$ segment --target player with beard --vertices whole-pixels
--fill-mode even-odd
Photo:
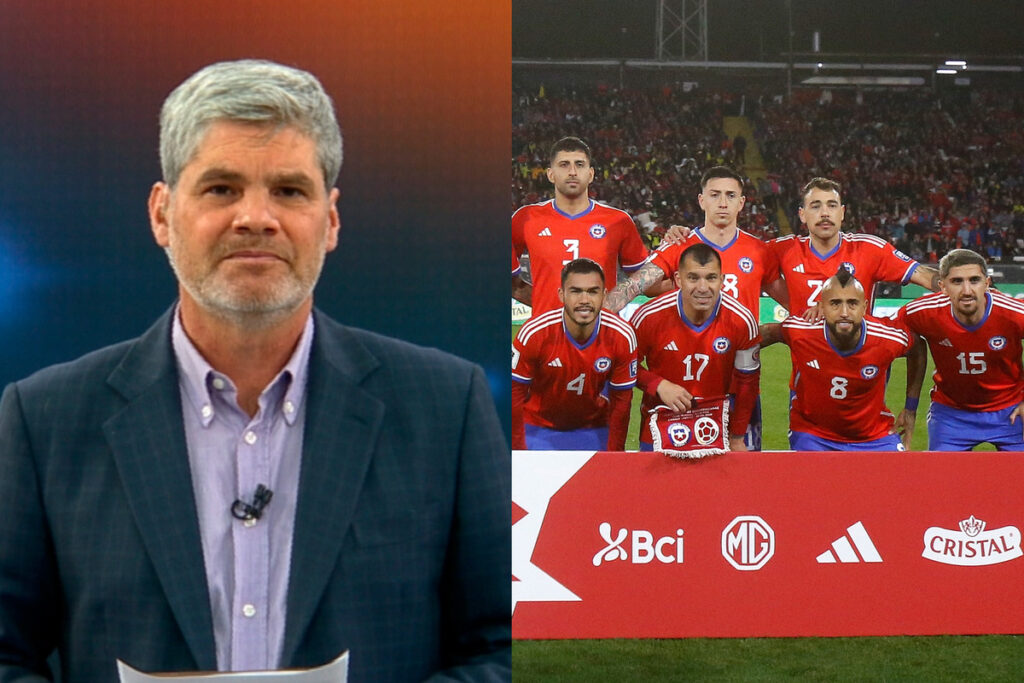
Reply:
[[[660,247],[643,267],[613,289],[607,297],[606,307],[617,312],[643,291],[650,295],[675,289],[674,278],[682,252],[693,244],[703,243],[714,249],[722,260],[721,290],[733,297],[757,317],[762,292],[767,292],[784,306],[788,306],[785,283],[780,277],[775,253],[767,244],[738,227],[738,217],[745,203],[743,177],[726,166],[714,166],[705,171],[701,179],[701,191],[697,198],[705,216],[704,225],[692,231],[681,229],[685,235],[682,240]],[[761,409],[759,398],[755,403],[745,442],[749,450],[761,450]]]
[[[555,143],[551,150],[547,177],[554,187],[555,195],[551,200],[522,207],[513,214],[511,223],[513,252],[518,258],[524,251],[529,253],[532,293],[527,293],[519,282],[513,281],[513,297],[532,306],[534,316],[561,307],[557,297],[560,271],[564,265],[577,258],[589,258],[600,265],[611,284],[615,283],[619,267],[628,272],[639,269],[649,256],[632,218],[623,211],[592,200],[587,192],[595,174],[589,147],[579,138],[566,137]]]
[[[924,369],[924,346],[913,344],[908,334],[866,314],[867,303],[863,285],[845,269],[825,281],[821,294],[824,319],[813,323],[792,315],[782,322],[761,325],[761,332],[767,344],[782,341],[790,347],[792,360],[790,422],[791,449],[809,451],[860,450],[904,450],[912,435],[914,422],[913,410],[919,397],[920,377]],[[913,363],[908,362],[907,407],[897,423],[885,404],[885,388],[888,369],[894,359],[912,353]],[[894,432],[894,427],[903,431],[903,443]]]
[[[787,235],[768,242],[776,254],[788,292],[789,310],[792,315],[802,315],[817,304],[825,282],[842,267],[857,278],[865,290],[867,310],[872,310],[874,283],[894,281],[904,284],[912,282],[933,291],[938,291],[938,273],[932,268],[919,264],[884,240],[873,235],[857,233],[843,233],[841,229],[846,207],[841,202],[841,185],[826,178],[813,178],[803,189],[799,216],[810,234],[806,236]]]
[[[1001,450],[1024,451],[1024,370],[1021,359],[1024,330],[1024,303],[992,289],[984,258],[971,250],[955,249],[944,255],[939,264],[941,292],[921,297],[900,309],[896,319],[928,342],[935,367],[928,420],[929,450],[965,451],[987,441]]]
[[[639,359],[645,360],[647,368],[639,371],[638,386],[644,391],[643,415],[662,404],[678,412],[691,410],[693,398],[732,394],[734,398],[730,421],[730,449],[745,451],[744,438],[756,398],[760,374],[758,328],[754,316],[732,296],[722,291],[721,258],[716,250],[700,241],[685,249],[680,258],[675,279],[679,289],[660,296],[646,303],[636,311],[631,321],[637,333]],[[639,449],[652,450],[653,446],[649,423],[643,420]]]
[[[534,317],[522,327],[512,343],[512,431],[514,449],[551,450],[623,450],[628,426],[630,403],[637,370],[635,334],[631,327],[616,315],[601,311],[605,293],[605,279],[601,266],[589,259],[575,259],[562,268],[561,287],[556,291],[563,306]]]

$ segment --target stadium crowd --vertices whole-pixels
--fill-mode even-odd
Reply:
[[[970,94],[938,97],[930,91],[799,91],[789,103],[767,94],[752,99],[747,113],[755,127],[755,141],[765,160],[767,177],[745,183],[746,204],[738,222],[745,230],[765,239],[779,235],[776,208],[785,211],[792,227],[799,232],[796,214],[799,190],[809,177],[822,176],[842,182],[847,210],[845,230],[879,235],[918,261],[934,263],[952,248],[971,247],[995,262],[1008,262],[1024,254],[1024,96],[1003,91],[972,90]],[[701,220],[695,192],[703,168],[741,160],[721,125],[723,113],[734,111],[737,93],[675,87],[635,90],[599,87],[573,90],[517,90],[513,97],[513,207],[547,199],[551,188],[544,174],[549,144],[563,135],[577,135],[591,142],[598,174],[591,187],[594,197],[630,213],[648,244],[656,247],[665,228],[671,224],[695,225]]]

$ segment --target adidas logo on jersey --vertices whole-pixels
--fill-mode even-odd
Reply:
[[[678,348],[675,342],[676,341],[670,341],[667,345],[662,348],[665,350],[674,351],[678,351]]]
[[[563,367],[563,365],[560,359],[560,358],[557,357],[551,361],[547,363],[548,366],[553,367]]]
[[[538,236],[553,236],[549,227],[546,227],[538,233]]]
[[[871,541],[863,524],[859,522],[846,527],[846,533],[834,541],[831,550],[827,550],[816,557],[818,564],[836,564],[836,558],[845,564],[864,562],[881,562],[882,558],[878,550]]]
[[[804,264],[800,263],[792,269],[794,273],[795,272],[800,273],[805,273]]]
[[[949,339],[947,338],[946,338],[939,342],[939,345],[948,347],[952,347],[953,345]]]
[[[883,561],[862,523],[859,521],[847,528],[847,533],[835,540],[831,545],[831,549],[817,556],[816,561],[820,563],[836,563],[838,558],[839,563],[879,563]]]
[[[817,358],[806,363],[806,365],[815,369],[820,369],[819,362],[818,364]]]

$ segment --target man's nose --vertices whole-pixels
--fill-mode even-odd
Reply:
[[[280,224],[275,212],[271,198],[268,193],[260,191],[251,191],[246,193],[238,204],[238,211],[231,227],[237,232],[245,232],[257,234],[273,234],[280,230]]]

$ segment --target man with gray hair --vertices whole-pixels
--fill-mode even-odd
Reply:
[[[337,176],[341,166],[341,136],[329,96],[310,73],[264,61],[247,60],[208,65],[171,92],[160,115],[162,177],[149,196],[149,218],[156,243],[165,249],[179,284],[179,301],[143,336],[46,370],[6,387],[0,411],[0,680],[49,680],[48,655],[57,650],[63,681],[114,681],[116,658],[144,671],[261,670],[321,665],[349,649],[351,680],[507,680],[510,675],[510,469],[508,452],[481,369],[448,355],[339,325],[312,307],[312,293],[327,253],[338,244]]]

